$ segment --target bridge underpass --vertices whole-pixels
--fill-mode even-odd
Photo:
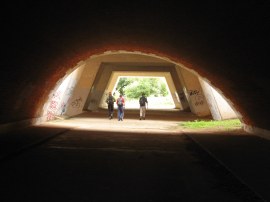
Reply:
[[[82,165],[80,172],[71,172],[67,163],[55,152],[47,152],[48,156],[37,152],[35,145],[48,136],[57,134],[67,136],[69,130],[73,131],[72,127],[52,128],[40,125],[11,133],[11,129],[17,131],[21,126],[29,125],[36,120],[40,123],[42,118],[49,119],[55,115],[53,109],[47,113],[44,103],[59,95],[53,89],[57,83],[75,69],[75,65],[89,67],[83,75],[88,78],[90,83],[82,82],[83,91],[87,97],[90,88],[99,66],[99,60],[85,61],[101,54],[108,56],[104,62],[119,62],[106,54],[126,51],[164,57],[178,65],[184,64],[206,78],[227,97],[244,124],[244,129],[255,135],[270,138],[269,109],[269,59],[268,55],[269,33],[267,29],[269,22],[269,2],[221,3],[215,4],[184,2],[179,7],[177,2],[154,3],[146,0],[143,4],[137,1],[120,3],[114,2],[81,4],[75,1],[38,3],[16,2],[10,1],[2,4],[3,24],[3,49],[1,71],[2,75],[0,92],[2,99],[0,118],[1,128],[1,153],[12,152],[14,158],[5,158],[5,165],[1,160],[1,181],[4,185],[0,197],[11,196],[10,200],[22,196],[27,196],[29,200],[43,195],[45,199],[81,196],[82,200],[93,194],[86,194],[87,186],[82,186],[85,178],[91,180],[91,175],[83,169],[88,166],[81,164],[92,158],[81,158],[77,165]],[[268,202],[269,161],[269,141],[244,134],[195,134],[188,134],[214,156],[222,164],[259,192]],[[84,98],[75,93],[71,98],[69,113],[73,116],[81,109],[79,104]],[[191,188],[193,197],[205,188],[195,191],[190,180],[180,184]],[[21,151],[33,152],[32,158],[27,158]],[[122,63],[131,58],[126,54],[121,56]],[[69,158],[76,156],[76,152],[70,152]],[[158,193],[162,193],[159,188],[154,190]],[[15,149],[23,145],[27,145],[19,149]],[[168,183],[173,178],[167,178]],[[72,92],[72,85],[68,92]],[[45,110],[46,117],[42,117]],[[84,177],[78,180],[79,175]],[[55,161],[51,156],[56,157]],[[106,165],[106,161],[101,161]]]
[[[116,56],[111,54],[95,58],[80,64],[70,72],[60,81],[52,92],[47,104],[48,108],[44,107],[45,117],[50,120],[24,129],[8,133],[1,138],[1,170],[3,183],[7,185],[4,190],[3,199],[18,200],[22,195],[29,201],[35,201],[39,200],[50,201],[55,200],[60,201],[171,201],[262,201],[269,198],[266,188],[268,183],[268,163],[260,160],[268,158],[269,150],[269,143],[256,136],[249,135],[241,130],[236,132],[216,131],[199,133],[188,131],[178,126],[179,122],[183,121],[213,118],[208,108],[196,108],[196,99],[192,100],[193,93],[203,92],[198,78],[194,75],[190,77],[192,82],[187,79],[190,72],[183,70],[186,88],[192,90],[192,94],[182,94],[186,103],[182,102],[174,109],[147,110],[147,119],[143,121],[138,120],[138,109],[126,109],[124,121],[119,123],[116,119],[108,120],[106,108],[100,106],[104,94],[112,89],[114,82],[108,82],[118,76],[125,75],[138,74],[139,70],[145,75],[166,74],[171,74],[171,91],[183,92],[182,84],[176,76],[179,69],[170,64],[157,62],[156,58],[149,61],[149,56],[127,53]],[[55,111],[51,111],[57,102],[66,100],[64,115],[61,107]],[[254,171],[251,177],[245,170]],[[252,157],[246,151],[254,150]],[[60,89],[61,83],[65,83],[65,88]],[[70,96],[61,98],[60,93]],[[69,74],[73,76],[65,81]],[[256,170],[253,165],[259,165]],[[141,62],[134,65],[134,61]]]
[[[167,116],[165,121],[163,115],[158,113],[146,120],[142,121],[138,120],[135,112],[128,115],[123,122],[119,122],[115,119],[111,120],[107,119],[105,111],[86,112],[69,119],[52,121],[11,132],[1,138],[1,166],[0,170],[2,187],[0,201],[16,201],[23,198],[27,201],[145,201],[268,201],[269,197],[268,189],[269,185],[269,161],[263,161],[268,159],[270,144],[259,137],[248,134],[242,130],[234,131],[210,131],[192,132],[176,126],[180,122],[199,118],[190,112],[182,112],[182,117],[177,111],[177,116]],[[249,150],[253,151],[251,156]],[[249,174],[252,169],[252,176]]]
[[[176,109],[183,111],[190,111],[194,114],[201,117],[207,117],[212,116],[213,119],[218,120],[234,118],[238,117],[241,121],[241,115],[235,112],[230,102],[221,92],[216,90],[195,72],[180,64],[176,64],[164,58],[147,54],[135,52],[117,51],[91,57],[84,61],[79,62],[75,67],[70,69],[62,79],[58,81],[55,87],[51,92],[48,101],[42,106],[43,116],[36,122],[42,122],[55,119],[60,116],[70,117],[75,116],[85,111],[95,111],[101,108],[106,108],[105,99],[109,92],[114,92],[117,79],[122,76],[157,76],[165,78]]]

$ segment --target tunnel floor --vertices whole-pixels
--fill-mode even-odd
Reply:
[[[269,163],[268,158],[270,153],[269,141],[265,141],[258,137],[249,135],[242,132],[234,133],[223,132],[217,133],[210,132],[194,133],[189,133],[175,127],[177,120],[173,119],[164,121],[148,119],[141,121],[134,117],[126,118],[122,123],[116,120],[109,120],[105,117],[89,117],[86,114],[66,120],[59,120],[17,131],[2,138],[1,153],[6,152],[6,158],[2,158],[0,171],[2,184],[0,201],[17,201],[23,199],[27,201],[136,201],[144,202],[151,201],[265,201],[269,195],[266,190],[269,183]],[[251,163],[261,167],[260,174],[258,167],[254,170]],[[255,150],[252,155],[249,153],[251,149]],[[246,177],[250,174],[256,174],[251,177]]]

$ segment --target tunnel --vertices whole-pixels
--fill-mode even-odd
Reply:
[[[269,169],[267,155],[269,151],[270,128],[269,119],[269,94],[270,90],[269,79],[269,5],[267,1],[242,3],[238,2],[229,3],[185,2],[172,1],[164,2],[149,1],[145,2],[135,1],[91,2],[87,1],[43,2],[9,2],[1,4],[2,27],[1,31],[2,49],[0,92],[2,103],[0,111],[0,142],[3,153],[21,144],[24,136],[27,141],[42,136],[41,141],[35,143],[35,147],[27,142],[27,148],[34,148],[33,153],[24,146],[18,150],[14,149],[10,156],[0,155],[3,174],[8,171],[9,175],[3,176],[9,187],[18,184],[9,178],[14,172],[22,181],[17,182],[23,187],[23,164],[27,169],[27,176],[38,171],[43,172],[41,165],[54,171],[46,161],[51,157],[57,167],[60,181],[73,173],[65,167],[62,174],[61,157],[54,156],[52,152],[42,153],[42,164],[37,163],[38,155],[47,146],[54,151],[62,149],[72,150],[65,158],[77,163],[75,147],[63,145],[59,146],[55,142],[67,141],[61,134],[71,138],[77,144],[77,133],[81,138],[78,144],[93,157],[97,165],[102,160],[110,161],[106,155],[97,160],[94,156],[95,152],[111,152],[112,157],[116,152],[132,153],[138,156],[127,157],[125,166],[134,165],[131,170],[136,174],[136,162],[153,163],[142,158],[146,157],[135,152],[139,149],[127,140],[125,135],[130,135],[130,139],[140,142],[144,139],[155,149],[146,146],[141,150],[151,152],[146,155],[154,157],[167,156],[162,160],[170,165],[169,159],[184,169],[173,155],[181,153],[186,147],[185,153],[193,152],[189,162],[194,173],[201,162],[196,160],[204,158],[209,160],[208,168],[215,161],[221,168],[225,177],[227,173],[243,185],[266,197],[270,195],[261,184],[261,180],[269,184]],[[88,131],[74,130],[71,134],[70,129],[43,127],[44,124],[58,120],[67,119],[84,114],[102,114],[106,108],[104,100],[108,93],[114,90],[117,79],[122,76],[137,76],[162,77],[166,80],[174,105],[173,113],[169,110],[164,110],[157,115],[154,110],[148,112],[154,116],[175,117],[195,116],[200,119],[222,120],[236,118],[240,120],[242,129],[241,135],[213,133],[206,133],[201,136],[193,133],[181,135],[179,133],[144,136],[140,133],[113,134],[115,139],[110,139],[99,131],[93,137],[88,135],[89,129],[96,122],[88,122]],[[46,146],[42,135],[48,137],[53,129],[60,136],[51,144],[46,142]],[[96,168],[90,166],[83,156],[78,155],[87,168],[102,175]],[[40,132],[33,132],[36,136],[27,137],[32,132],[17,132],[40,127]],[[247,184],[236,175],[246,173],[250,180]],[[118,141],[127,144],[120,148],[108,147]],[[163,183],[158,189],[160,194],[164,190],[173,195]],[[184,175],[180,175],[172,164],[170,168],[181,180]],[[89,183],[81,179],[84,183],[77,182],[83,191]],[[239,160],[246,162],[236,164],[237,172],[229,167]],[[30,151],[33,159],[21,153]],[[115,159],[114,165],[120,166],[119,159]],[[142,133],[152,133],[146,129],[140,129]],[[130,110],[130,117],[139,115]],[[168,181],[174,178],[166,172]],[[252,187],[252,182],[256,182],[259,188]],[[209,181],[201,181],[201,188]],[[79,173],[81,168],[73,165]],[[163,135],[169,140],[164,143]],[[86,148],[86,141],[92,148]],[[108,189],[102,184],[101,189]],[[223,151],[218,149],[224,145]],[[34,167],[28,166],[35,162]],[[183,147],[177,147],[178,142]],[[163,172],[163,167],[157,167]],[[167,144],[173,149],[168,149]],[[44,177],[42,182],[47,182]],[[161,145],[165,147],[157,149]]]
[[[264,49],[268,41],[265,37],[268,33],[264,30],[265,16],[264,7],[247,4],[245,8],[236,5],[235,9],[239,9],[239,14],[235,13],[233,8],[218,6],[216,10],[209,8],[200,13],[197,9],[187,3],[180,12],[172,3],[163,7],[157,3],[147,11],[141,8],[139,13],[124,4],[115,4],[111,10],[109,4],[104,6],[94,4],[88,5],[83,4],[78,7],[78,12],[73,16],[68,14],[72,9],[71,2],[65,8],[57,4],[41,6],[37,4],[32,7],[20,3],[15,9],[11,9],[14,14],[5,17],[7,27],[4,32],[3,39],[9,39],[10,43],[5,43],[5,52],[2,68],[1,93],[3,98],[3,105],[0,119],[3,130],[12,128],[12,124],[19,125],[31,124],[42,117],[44,104],[50,99],[50,94],[63,78],[70,74],[81,63],[100,55],[113,54],[119,52],[136,53],[153,56],[171,64],[180,66],[191,71],[209,83],[225,98],[241,120],[246,131],[268,137],[269,131],[268,119],[269,109],[267,99],[269,90],[267,83],[268,74]],[[257,14],[258,22],[252,21],[248,13],[249,9],[253,10]],[[95,77],[95,69],[93,73],[89,73],[89,77]],[[227,17],[226,12],[233,12],[231,16]],[[119,62],[128,61],[128,57]],[[141,4],[134,3],[135,8]],[[48,12],[44,7],[48,6]],[[21,18],[15,17],[20,14]],[[162,10],[167,11],[166,15]],[[7,9],[11,5],[7,4]]]
[[[205,80],[188,69],[174,64],[156,56],[132,52],[117,51],[109,52],[100,56],[96,56],[78,64],[71,73],[59,81],[54,90],[50,93],[50,97],[43,107],[43,116],[40,121],[46,121],[53,120],[60,116],[69,117],[75,116],[87,111],[96,111],[100,108],[107,108],[105,101],[109,92],[115,92],[114,88],[119,77],[124,76],[161,76],[165,78],[173,101],[176,109],[180,111],[188,111],[200,117],[206,117],[210,116],[217,120],[229,119],[241,117],[241,115],[237,115],[225,99],[219,93],[213,94],[214,89]]]

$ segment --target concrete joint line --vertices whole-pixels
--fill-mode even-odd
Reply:
[[[194,142],[195,143],[205,151],[209,155],[215,160],[230,173],[242,184],[248,188],[250,190],[256,195],[258,195],[256,196],[262,200],[262,201],[267,202],[258,192],[253,189],[242,179],[234,172],[220,160],[211,152],[205,147],[194,138],[186,133],[183,133],[183,135],[184,135]]]
[[[7,161],[19,155],[25,151],[26,151],[37,146],[42,144],[47,141],[55,137],[65,133],[72,129],[66,129],[66,130],[59,132],[55,134],[51,135],[48,137],[43,138],[29,144],[23,146],[11,152],[0,156],[0,163],[6,161]]]

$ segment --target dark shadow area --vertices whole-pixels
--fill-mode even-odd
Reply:
[[[233,131],[222,131],[218,132],[213,131],[207,132],[194,132],[184,133],[195,142],[214,159],[228,171],[244,184],[246,185],[267,201],[269,201],[270,199],[269,189],[270,185],[270,177],[269,173],[270,167],[270,163],[269,159],[270,153],[270,141],[257,136],[248,134],[241,130],[237,130]],[[220,171],[223,169],[217,169]]]
[[[27,150],[37,146],[63,133],[64,133],[70,129],[66,128],[62,128],[58,127],[53,128],[38,126],[31,126],[26,128],[14,130],[14,131],[4,134],[1,135],[0,148],[0,161],[5,161],[13,158]]]
[[[52,128],[37,126],[18,131],[13,136],[12,142],[5,141],[6,148],[17,149],[17,153],[12,153],[9,158],[1,159],[1,183],[5,185],[2,189],[1,201],[19,201],[22,197],[27,201],[133,201],[138,201],[142,202],[153,201],[264,201],[251,188],[244,183],[219,160],[212,156],[204,146],[190,138],[192,134],[187,135],[166,133],[160,134],[148,133],[100,131],[89,131],[73,128]],[[230,156],[232,151],[228,142],[238,142],[238,148],[247,141],[251,144],[261,144],[259,152],[263,145],[270,146],[259,138],[242,135],[237,136],[229,134],[207,134],[201,136],[212,141],[210,145],[224,150],[224,156]],[[241,159],[245,153],[251,153],[247,144],[245,149],[236,155]],[[24,143],[29,146],[19,151],[18,147]],[[25,138],[25,143],[23,139],[16,139],[21,135]],[[233,162],[237,164],[242,163],[238,161]]]

